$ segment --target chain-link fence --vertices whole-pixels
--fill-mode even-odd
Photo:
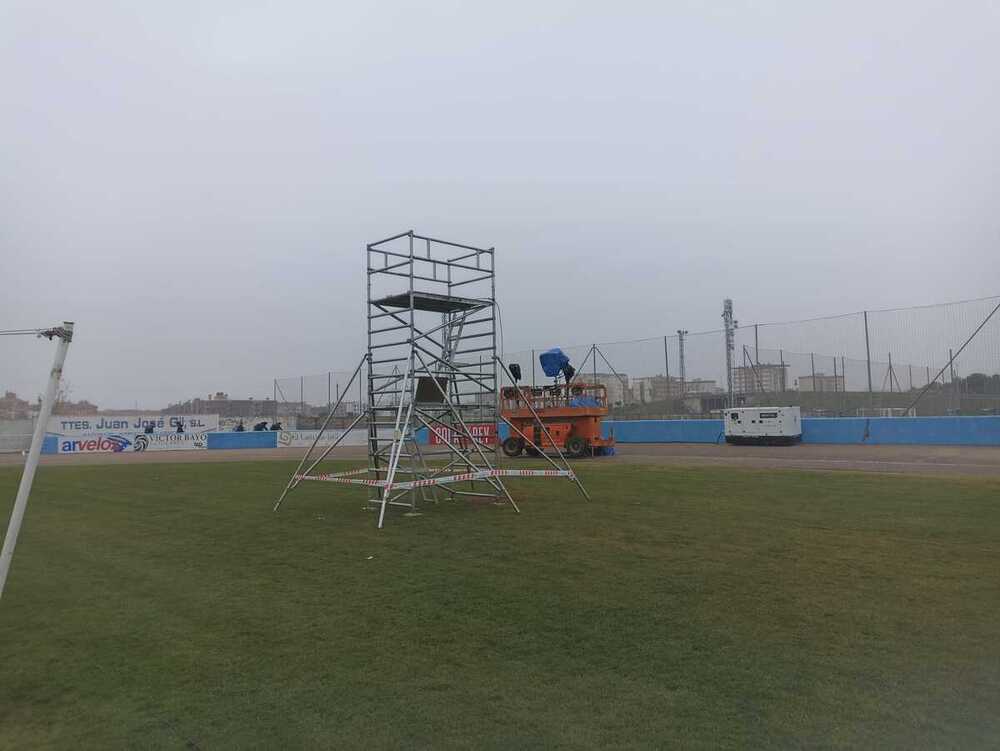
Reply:
[[[1000,414],[1000,313],[990,316],[1000,302],[1000,296],[938,305],[861,312],[788,322],[736,323],[733,346],[727,366],[725,328],[696,332],[677,328],[663,335],[623,341],[571,344],[556,343],[504,353],[507,362],[521,364],[524,383],[541,386],[549,382],[538,363],[538,354],[557,345],[570,357],[582,380],[606,385],[613,416],[620,419],[680,418],[712,415],[731,404],[751,406],[798,405],[811,416]],[[316,427],[343,395],[335,421],[339,427],[349,423],[367,403],[365,371],[348,387],[353,371],[337,370],[324,373],[273,379],[274,412],[298,428]],[[975,331],[964,351],[958,352]]]
[[[364,408],[367,402],[367,381],[365,372],[360,373],[352,380],[353,371],[338,370],[317,374],[275,378],[272,384],[273,397],[278,412],[294,424],[286,426],[298,429],[313,429],[318,427],[336,404],[340,403],[332,424],[336,427],[346,427]]]
[[[995,315],[1000,296],[947,304],[864,312],[782,323],[735,324],[733,348],[727,361],[725,329],[695,332],[680,329],[661,336],[635,340],[562,346],[584,379],[605,384],[615,417],[623,418],[661,418],[709,415],[731,404],[752,406],[799,405],[805,414],[818,416],[1000,414],[1000,314]],[[544,346],[506,353],[507,361],[521,363],[535,385],[547,382],[536,361]]]
[[[676,418],[713,415],[730,404],[766,406],[797,405],[812,416],[1000,414],[1000,296],[946,304],[862,312],[797,321],[736,324],[727,363],[725,328],[703,331],[674,330],[649,338],[569,345],[559,342],[505,353],[506,362],[521,364],[524,383],[540,386],[549,382],[539,367],[538,354],[559,345],[577,369],[580,379],[606,385],[613,416],[620,419]],[[282,426],[287,429],[315,429],[340,400],[333,427],[347,427],[367,405],[367,373],[364,367],[355,379],[352,367],[309,375],[273,378],[263,398],[242,400],[210,398],[169,405],[166,410],[182,414],[220,414],[220,429]],[[6,337],[0,365],[0,451],[23,451],[29,446],[49,349],[22,337]],[[57,401],[55,414],[96,414],[97,406],[71,399],[71,385],[67,382]]]

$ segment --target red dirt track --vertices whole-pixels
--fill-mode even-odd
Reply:
[[[608,466],[623,462],[636,462],[674,466],[713,466],[767,469],[840,470],[921,475],[962,475],[1000,478],[1000,447],[828,445],[810,444],[784,447],[715,445],[711,444],[630,444],[618,446],[616,457],[580,461],[587,464],[593,462]],[[273,460],[295,461],[304,454],[304,449],[250,449],[246,450],[135,452],[124,452],[120,454],[53,455],[41,457],[44,465],[217,462]],[[337,458],[364,459],[365,447],[346,447],[336,451]],[[25,460],[19,454],[0,454],[0,466],[21,464]]]

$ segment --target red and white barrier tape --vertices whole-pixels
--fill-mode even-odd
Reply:
[[[494,477],[566,477],[571,479],[575,476],[571,470],[530,470],[487,469],[452,475],[393,483],[390,490],[407,490],[422,487],[435,486],[468,481],[482,480]],[[296,480],[309,480],[361,485],[372,487],[387,487],[386,480],[353,479],[347,476],[368,472],[367,468],[331,474],[313,475],[296,475]]]
[[[352,479],[354,478],[339,476],[335,474],[322,474],[320,475],[296,475],[296,480],[306,480],[332,482],[344,484],[351,484],[374,487],[384,486],[385,480]]]

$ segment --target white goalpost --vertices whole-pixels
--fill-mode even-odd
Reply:
[[[46,433],[46,429],[56,396],[68,348],[73,336],[74,322],[64,322],[62,326],[45,329],[24,329],[5,331],[0,331],[0,335],[10,336],[27,335],[57,340],[57,346],[45,393],[42,399],[34,428],[31,443],[17,492],[0,555],[0,597],[2,597],[18,536],[23,519]]]

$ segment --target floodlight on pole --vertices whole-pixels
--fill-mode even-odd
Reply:
[[[58,340],[53,363],[45,393],[38,414],[29,451],[18,489],[0,556],[0,597],[2,597],[33,482],[53,405],[58,389],[69,345],[72,339],[74,326],[73,322],[64,322],[62,326],[31,332],[42,337]]]

